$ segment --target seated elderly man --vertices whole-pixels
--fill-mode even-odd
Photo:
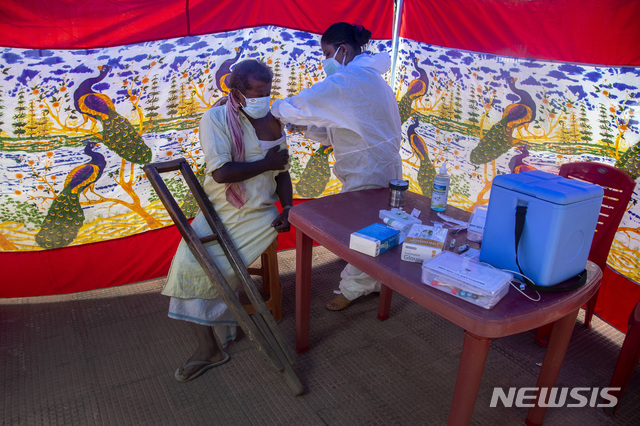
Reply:
[[[246,60],[236,64],[229,78],[230,95],[204,113],[200,123],[200,142],[206,161],[204,189],[246,265],[253,263],[275,239],[278,232],[289,231],[288,213],[292,202],[292,186],[288,168],[289,156],[282,124],[270,113],[270,96],[273,74],[267,64],[254,60]],[[237,322],[183,240],[180,244],[171,266],[162,294],[170,296],[169,317],[188,322],[197,342],[197,348],[175,373],[175,378],[182,382],[194,379],[208,370],[229,361],[229,355],[223,351],[229,340],[235,339]],[[218,242],[207,243],[207,249],[231,286],[235,289],[239,281]],[[207,236],[212,232],[200,211],[191,225],[199,236]],[[274,203],[279,200],[284,212],[280,213]]]

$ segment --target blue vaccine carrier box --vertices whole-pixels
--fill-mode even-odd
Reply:
[[[524,274],[538,286],[553,286],[573,277],[585,269],[603,198],[603,189],[596,185],[536,170],[521,173],[496,176],[492,183],[483,240],[479,259],[498,268],[518,272],[516,261],[515,242],[516,207],[522,205],[527,207],[524,226],[518,247],[518,260]]]

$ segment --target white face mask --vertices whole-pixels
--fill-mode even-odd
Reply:
[[[246,105],[242,107],[242,110],[249,116],[254,119],[258,119],[266,116],[270,109],[270,96],[263,97],[257,98],[248,98],[240,92],[245,99]]]
[[[346,55],[341,65],[335,58],[336,57],[339,50],[339,47],[334,54],[335,55],[331,58],[327,58],[322,61],[324,70],[328,77],[329,76],[333,74],[339,70],[340,68],[344,66],[344,62],[346,58]]]

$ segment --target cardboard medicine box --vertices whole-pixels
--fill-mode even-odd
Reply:
[[[433,257],[442,252],[445,243],[448,230],[444,228],[425,225],[413,225],[404,241],[402,245],[401,259],[405,261],[416,262],[420,263]]]
[[[375,223],[351,234],[350,239],[349,248],[370,256],[375,257],[382,253],[399,244],[400,231],[379,223]]]

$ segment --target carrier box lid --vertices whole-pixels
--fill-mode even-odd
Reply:
[[[566,205],[598,197],[602,197],[603,191],[599,186],[593,184],[572,179],[568,179],[560,176],[537,170],[520,173],[500,175],[494,178],[492,185],[520,193],[556,204],[561,205]]]

